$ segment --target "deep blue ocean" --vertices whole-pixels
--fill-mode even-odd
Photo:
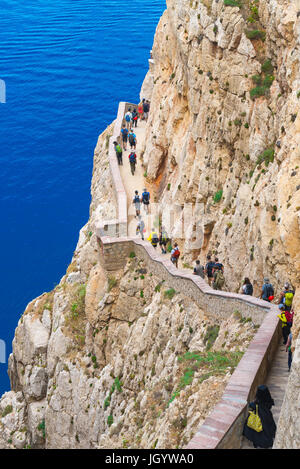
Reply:
[[[4,81],[6,89],[6,103],[0,103],[0,202],[1,228],[0,232],[1,266],[0,338],[6,342],[6,364],[0,364],[0,396],[10,388],[7,372],[7,360],[18,321],[28,302],[56,285],[65,272],[77,243],[79,230],[88,221],[93,158],[93,153],[99,135],[115,118],[119,101],[138,101],[141,84],[148,69],[148,59],[158,21],[166,6],[164,0],[25,0],[0,0],[0,79]]]

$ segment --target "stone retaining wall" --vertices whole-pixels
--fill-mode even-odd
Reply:
[[[102,253],[101,257],[104,268],[109,271],[119,270],[125,266],[131,252],[144,261],[151,272],[166,282],[168,286],[192,298],[213,319],[224,319],[237,310],[245,318],[251,317],[252,321],[260,327],[242,359],[231,377],[222,397],[204,423],[198,430],[186,449],[193,449],[241,448],[242,430],[247,414],[247,403],[254,398],[257,386],[264,383],[277,348],[281,335],[281,330],[277,316],[278,312],[278,307],[253,297],[227,292],[213,290],[204,280],[199,277],[176,268],[169,259],[169,256],[163,257],[148,243],[137,238],[115,238],[103,237],[99,239]]]

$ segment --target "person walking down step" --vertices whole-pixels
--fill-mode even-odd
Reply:
[[[135,192],[135,195],[133,199],[133,203],[135,206],[136,213],[136,217],[139,217],[140,214],[141,200],[139,196],[137,189]]]
[[[136,149],[137,141],[136,135],[134,134],[133,130],[130,130],[129,135],[128,133],[128,138],[130,146],[130,148],[135,150]]]
[[[286,345],[286,352],[288,352],[288,371],[290,371],[292,362],[292,353],[291,349],[292,345],[292,334],[290,331]]]
[[[143,107],[144,117],[147,122],[149,114],[150,106],[150,102],[145,100],[143,104]]]
[[[132,127],[136,127],[135,128],[137,127],[138,115],[137,111],[135,108],[132,112]]]
[[[166,231],[165,231],[164,227],[162,227],[160,232],[159,243],[161,248],[162,254],[166,254],[167,252],[166,248],[168,240],[168,236]]]
[[[126,127],[124,123],[123,126],[121,130],[122,142],[123,148],[126,152],[127,148],[127,144],[129,131]]]
[[[271,407],[275,405],[270,393],[268,387],[264,385],[260,385],[257,389],[255,400],[249,404],[249,415],[244,425],[243,432],[244,436],[253,443],[254,448],[260,447],[261,448],[272,448],[276,432],[276,425],[271,411]]]
[[[139,215],[139,219],[138,224],[136,230],[136,234],[140,234],[143,241],[144,239],[144,232],[145,226],[144,222],[140,216]]]
[[[178,268],[178,262],[180,255],[180,253],[179,248],[177,243],[175,243],[173,248],[171,252],[171,256],[170,259],[173,264]]]
[[[218,259],[216,257],[215,261],[217,261],[214,266],[213,269],[213,288],[216,290],[222,290],[223,287],[225,283],[225,279],[223,271],[224,269],[223,265],[218,263]]]
[[[157,232],[153,227],[150,234],[150,235],[147,240],[150,241],[153,247],[156,248],[159,242],[159,237]]]
[[[291,311],[285,310],[285,307],[282,303],[279,307],[279,308],[281,312],[279,313],[277,317],[281,320],[282,330],[283,344],[286,345],[293,321],[293,314]]]
[[[205,273],[207,276],[208,280],[208,284],[211,286],[213,279],[213,269],[215,264],[211,259],[211,255],[208,254],[207,257],[207,262],[205,268]]]
[[[285,306],[285,310],[291,310],[293,300],[295,292],[295,291],[290,285],[287,281],[284,286],[284,288],[280,295],[279,304],[279,305],[284,304]]]
[[[245,278],[244,281],[242,288],[242,294],[247,295],[253,296],[253,286],[250,281],[249,278]]]
[[[143,121],[143,103],[140,103],[138,106],[138,114],[140,122],[142,119]]]
[[[129,108],[125,115],[125,120],[127,129],[130,130],[132,125],[132,115],[131,108]]]
[[[265,277],[264,280],[264,284],[263,284],[261,293],[260,298],[261,298],[266,301],[271,302],[274,298],[274,289],[272,285],[269,280],[269,278]]]
[[[149,213],[150,196],[150,194],[145,187],[144,190],[142,194],[142,198],[141,202],[143,203],[146,213]]]
[[[201,265],[200,260],[196,260],[195,264],[196,264],[193,270],[193,274],[196,275],[197,275],[204,279],[205,275],[204,277],[204,267]]]
[[[113,142],[115,149],[118,162],[119,165],[123,165],[122,154],[122,148],[120,144],[119,145],[117,141]]]
[[[134,175],[137,162],[137,159],[136,154],[133,150],[129,155],[129,159],[131,171],[132,175]]]

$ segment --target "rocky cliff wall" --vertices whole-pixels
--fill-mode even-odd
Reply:
[[[157,195],[163,206],[188,203],[202,203],[201,222],[204,234],[202,249],[192,249],[190,239],[178,237],[185,255],[185,263],[199,255],[203,262],[208,251],[217,253],[226,267],[227,288],[238,292],[245,275],[254,282],[255,294],[259,294],[263,278],[268,275],[276,289],[276,300],[284,282],[289,281],[297,288],[294,301],[295,319],[293,328],[294,346],[300,329],[300,291],[299,287],[300,249],[300,147],[300,78],[299,55],[300,25],[300,2],[261,0],[256,2],[167,0],[167,8],[158,26],[153,47],[152,82],[148,79],[147,87],[152,83],[151,110],[144,153],[144,162],[148,177],[155,184]],[[289,437],[284,437],[296,414],[292,401],[287,396],[277,440],[284,446],[300,444],[294,422]],[[287,395],[299,394],[299,372],[295,363]],[[184,233],[192,232],[195,227],[191,226]],[[176,239],[176,225],[172,233]]]

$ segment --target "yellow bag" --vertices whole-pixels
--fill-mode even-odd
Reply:
[[[258,407],[256,404],[256,413],[253,411],[249,411],[249,415],[247,423],[247,426],[257,432],[261,432],[263,429],[261,420],[258,414]]]

